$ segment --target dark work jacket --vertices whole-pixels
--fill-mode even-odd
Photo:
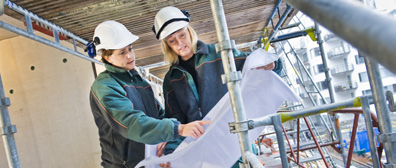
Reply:
[[[179,122],[175,119],[161,119],[165,113],[154,96],[151,86],[145,80],[141,78],[135,70],[126,71],[120,68],[105,64],[106,70],[99,75],[91,86],[90,99],[91,109],[97,126],[99,130],[100,145],[102,150],[102,166],[108,168],[132,168],[139,162],[144,159],[145,149],[144,144],[154,144],[174,140],[179,137],[178,128]]]

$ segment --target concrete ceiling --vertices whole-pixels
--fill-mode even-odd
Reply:
[[[144,66],[164,61],[159,42],[154,36],[151,29],[155,15],[160,9],[166,6],[174,6],[189,11],[191,18],[191,25],[196,31],[200,40],[209,43],[217,43],[217,38],[213,18],[209,1],[205,0],[59,0],[55,1],[45,0],[12,0],[13,3],[63,28],[88,41],[92,39],[93,33],[96,26],[100,23],[106,20],[115,20],[124,24],[133,33],[141,38],[134,43],[134,47],[138,66]],[[235,40],[237,44],[254,41],[258,39],[273,10],[278,0],[223,0],[223,3],[230,35],[231,39]],[[6,7],[5,14],[24,23],[25,17],[19,14]],[[150,70],[150,72],[162,78],[167,70],[167,66],[155,68]],[[12,33],[3,33],[7,30],[0,30],[0,39],[9,38],[16,35]],[[298,11],[292,10],[284,23],[285,26]],[[282,15],[286,8],[286,4],[282,2],[279,8],[279,14]],[[273,19],[274,24],[277,24],[279,17],[278,12]],[[79,44],[82,48],[85,45]]]

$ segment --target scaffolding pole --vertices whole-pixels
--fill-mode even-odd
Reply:
[[[339,0],[286,0],[289,4],[298,9],[352,45],[357,48],[362,55],[368,56],[381,64],[396,74],[396,48],[396,33],[393,32],[396,26],[396,22],[389,17],[381,14],[375,11],[355,2]],[[377,63],[372,64],[370,60],[366,58],[369,62],[367,66],[370,82],[376,104],[378,118],[381,122],[379,124],[382,134],[377,138],[384,143],[386,153],[387,163],[384,167],[396,167],[396,155],[395,134],[392,133],[389,117],[389,112],[387,108],[384,104],[385,100],[382,90],[382,83],[380,79],[372,79],[380,75]]]
[[[395,140],[396,134],[392,132],[392,127],[389,114],[389,111],[386,103],[385,94],[383,90],[383,86],[379,69],[378,64],[374,61],[370,60],[369,58],[365,58],[367,71],[368,73],[370,86],[373,94],[374,103],[378,118],[379,122],[379,128],[381,133],[378,136],[378,141],[384,144],[385,153],[387,160],[385,167],[396,167],[396,153],[394,153],[396,150]]]
[[[5,148],[5,151],[7,156],[7,160],[10,168],[20,168],[19,158],[18,155],[15,141],[14,136],[13,134],[16,133],[16,126],[11,124],[10,116],[9,115],[8,106],[10,106],[10,99],[6,97],[5,96],[4,88],[2,83],[1,74],[0,76],[0,106],[1,110],[0,121],[0,133],[2,136]]]
[[[369,141],[369,143],[372,161],[375,168],[380,168],[380,162],[377,150],[377,144],[374,138],[375,137],[375,133],[374,133],[372,120],[371,115],[371,111],[369,105],[369,99],[366,97],[362,98],[361,97],[362,107],[362,108],[366,124],[366,129]],[[339,147],[343,148],[342,146]],[[342,144],[341,142],[340,144]]]
[[[336,0],[285,0],[291,5],[316,21],[367,55],[371,57],[395,73],[396,73],[396,47],[396,34],[394,30],[396,26],[396,22],[388,16],[385,16],[374,10],[363,6],[360,4],[352,1]]]
[[[379,128],[381,131],[378,136],[379,141],[384,144],[386,159],[387,157],[387,163],[384,163],[385,167],[396,167],[396,154],[393,152],[396,151],[395,138],[392,139],[392,137],[396,137],[396,133],[392,133],[392,125],[390,119],[389,110],[386,103],[385,94],[383,88],[383,84],[381,79],[381,75],[379,70],[379,66],[377,62],[365,56],[365,62],[370,85],[373,95],[375,107],[379,121]],[[364,0],[361,0],[365,5],[371,8],[375,8],[375,4],[368,2]],[[360,50],[359,51],[359,55],[361,55]]]
[[[326,80],[328,87],[329,94],[331,103],[335,102],[334,90],[332,82],[332,78],[330,74],[327,62],[327,55],[326,55],[323,43],[323,39],[321,35],[320,25],[316,22],[314,23],[315,27],[315,30],[317,38],[317,42],[319,46],[321,56],[323,64],[324,72],[325,72]],[[335,113],[334,114],[334,120],[333,125],[332,125],[336,133],[339,143],[340,141],[341,151],[341,158],[342,156],[344,166],[346,166],[347,160],[347,155],[345,151],[345,148],[342,147],[342,142],[343,142],[339,119],[339,114]],[[332,120],[331,116],[327,115],[330,121],[331,120]],[[327,103],[329,103],[325,101],[327,100],[324,101]]]
[[[277,24],[273,30],[273,31],[270,36],[269,36],[267,41],[265,42],[264,47],[265,49],[270,43],[271,39],[275,36],[278,31],[278,30],[282,24],[283,24],[286,19],[286,18],[291,10],[292,9],[291,6],[287,5],[287,8],[279,20]]]
[[[244,121],[246,121],[246,117],[242,101],[241,92],[238,83],[241,79],[241,72],[236,70],[233,53],[232,49],[236,47],[230,44],[235,44],[230,39],[223,6],[221,0],[211,0],[210,2],[216,30],[217,37],[219,42],[219,47],[216,47],[217,52],[221,51],[222,62],[225,74],[222,75],[223,83],[227,83],[228,88],[234,116],[235,120],[234,125],[235,130],[238,134],[238,138],[241,149],[241,153],[243,161],[243,167],[249,167],[248,159],[255,159],[250,161],[252,163],[257,163],[257,157],[250,157],[246,156],[246,152],[252,152],[251,148],[249,144],[248,129],[248,123]]]

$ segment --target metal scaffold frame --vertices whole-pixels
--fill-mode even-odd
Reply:
[[[392,65],[396,64],[396,59],[389,56],[396,54],[395,47],[388,44],[395,44],[396,37],[388,41],[389,37],[383,38],[387,35],[395,36],[391,29],[396,27],[394,21],[379,14],[365,8],[358,7],[349,2],[334,0],[336,1],[316,0],[285,0],[341,37],[363,52],[368,56],[384,64],[384,66],[395,72],[396,70]],[[284,122],[294,118],[298,118],[346,107],[358,107],[363,106],[366,121],[365,122],[369,137],[372,158],[374,167],[381,167],[380,162],[377,155],[371,118],[368,112],[369,108],[368,98],[363,96],[347,101],[339,103],[335,103],[333,92],[331,88],[330,92],[332,104],[324,105],[287,114],[282,113],[280,114],[253,120],[253,124],[248,126],[248,128],[266,125],[274,125],[278,140],[279,148],[283,167],[287,167],[287,160],[285,148],[283,141],[282,131],[280,121]],[[376,93],[373,94],[375,103],[377,108],[377,113],[380,119],[387,116],[388,120],[384,118],[385,123],[379,123],[380,129],[385,131],[378,136],[379,141],[384,143],[385,149],[389,153],[394,150],[394,134],[386,131],[390,129],[389,115],[382,90],[382,84],[378,78],[374,77],[380,73],[375,69],[370,71],[369,67],[377,65],[368,65],[368,71],[372,74],[370,78],[370,84]],[[222,52],[222,59],[229,60],[226,58],[233,58],[230,48],[231,43],[228,34],[226,23],[222,23],[215,18],[221,18],[225,21],[224,13],[220,0],[216,1],[212,0],[211,4],[220,46],[224,46]],[[230,96],[233,108],[236,123],[249,123],[241,116],[245,116],[241,102],[234,94]],[[249,167],[248,162],[257,163],[256,158],[246,157],[244,152],[250,152],[246,147],[249,140],[244,138],[242,135],[248,131],[241,129],[238,134],[244,166]],[[395,167],[394,157],[395,154],[387,154],[387,162],[383,167]],[[323,62],[327,62],[320,35],[320,30],[316,34],[319,38],[318,42],[322,55]],[[230,71],[228,62],[223,62],[226,76],[230,79],[232,73],[236,73],[235,68]],[[230,92],[240,91],[238,86],[231,85],[240,79],[236,78],[236,80],[228,81],[228,87]],[[360,14],[364,14],[363,18],[368,18],[364,20],[365,24],[362,26],[356,22],[356,18],[352,17],[346,18],[342,16],[349,16],[349,14],[362,18]],[[343,161],[346,166],[350,166],[350,158],[351,154],[348,154],[348,160]],[[330,81],[331,78],[327,70],[326,76],[328,84],[332,85]],[[254,167],[261,167],[261,165],[255,164],[250,164]],[[341,133],[337,131],[338,138],[341,138]],[[319,26],[315,22],[315,26],[318,30]],[[367,40],[356,39],[356,37],[362,38]],[[361,31],[363,26],[366,31]],[[381,28],[388,27],[385,31]],[[338,121],[337,115],[335,120]],[[379,31],[383,32],[379,35]],[[343,157],[345,155],[343,150]]]
[[[9,167],[16,168],[20,168],[19,157],[17,151],[14,135],[17,131],[16,126],[11,124],[8,108],[11,105],[9,97],[5,97],[5,94],[1,76],[1,73],[0,75],[0,114],[0,135],[2,136],[4,144],[8,163],[9,163]]]
[[[366,64],[369,76],[371,89],[373,90],[373,96],[379,122],[379,126],[382,132],[378,136],[379,141],[384,143],[387,161],[383,167],[396,167],[396,153],[392,152],[396,150],[395,138],[396,134],[392,132],[389,114],[389,110],[386,106],[382,83],[378,67],[377,61],[390,70],[395,73],[396,69],[395,65],[396,61],[395,55],[396,51],[396,35],[393,28],[396,27],[396,22],[390,18],[382,15],[373,10],[368,8],[363,5],[348,1],[336,0],[329,1],[325,0],[285,0],[291,5],[316,21],[358,49],[360,54],[365,55]]]
[[[0,27],[14,33],[55,48],[78,57],[86,60],[91,61],[95,79],[96,77],[96,71],[95,64],[98,64],[104,66],[104,63],[90,57],[78,51],[76,42],[86,45],[89,42],[60,27],[44,19],[21,7],[15,4],[8,0],[0,0],[0,17],[4,12],[4,8],[5,6],[25,16],[27,30],[24,30],[13,25],[0,21]],[[11,120],[8,111],[8,106],[10,106],[10,99],[4,96],[3,84],[0,75],[0,102],[1,112],[0,121],[0,134],[3,138],[9,167],[18,168],[20,167],[20,164],[16,146],[15,141],[13,134],[17,132],[16,126],[11,124]],[[44,38],[34,34],[32,23],[32,19],[48,27],[53,31],[54,41],[48,40]],[[146,79],[156,84],[163,83],[162,79],[161,79],[150,73],[146,71],[142,68],[136,67],[139,71],[138,72]],[[61,34],[65,35],[73,40],[73,50],[61,44],[59,36]]]

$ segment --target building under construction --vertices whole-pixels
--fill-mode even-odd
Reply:
[[[170,66],[165,64],[160,42],[153,35],[152,28],[155,15],[162,7],[172,6],[189,11],[191,18],[190,24],[196,31],[200,40],[209,44],[216,44],[223,59],[227,60],[232,49],[251,52],[261,48],[280,56],[283,67],[281,78],[301,98],[301,102],[286,102],[273,114],[256,118],[246,118],[239,92],[239,78],[232,64],[224,65],[226,80],[232,102],[234,120],[228,122],[230,126],[228,132],[238,135],[240,153],[242,160],[241,167],[380,167],[389,168],[396,167],[396,121],[393,95],[396,91],[396,18],[377,11],[374,0],[211,0],[207,1],[193,0],[150,0],[146,1],[130,0],[65,1],[27,0],[0,0],[0,100],[1,113],[0,132],[2,137],[0,149],[0,167],[100,167],[101,151],[98,133],[89,104],[89,90],[97,75],[105,69],[99,58],[89,56],[84,50],[91,40],[96,26],[106,20],[115,20],[123,24],[140,39],[132,44],[136,55],[136,68],[142,77],[149,81],[158,100],[163,102],[162,81]],[[261,127],[266,127],[255,140],[248,137],[249,131]],[[352,55],[353,63],[347,55]]]

